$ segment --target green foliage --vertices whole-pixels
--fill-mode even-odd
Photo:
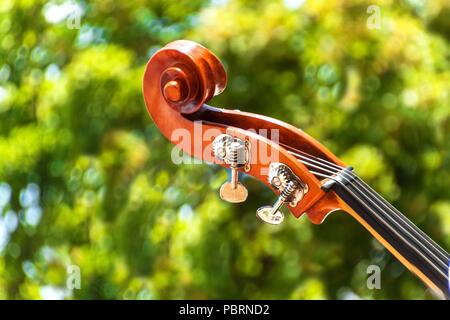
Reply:
[[[272,193],[259,183],[246,178],[250,199],[242,205],[230,205],[219,200],[217,190],[226,177],[225,170],[206,165],[176,165],[170,162],[171,147],[148,117],[140,90],[144,65],[153,52],[171,40],[186,38],[200,42],[216,53],[226,66],[229,77],[228,89],[210,104],[272,116],[304,129],[353,166],[363,177],[438,242],[450,247],[450,125],[449,4],[445,1],[245,1],[144,0],[130,1],[74,1],[82,10],[80,29],[68,27],[63,1],[2,0],[0,4],[0,297],[9,299],[61,297],[70,298],[155,299],[206,298],[320,299],[358,296],[364,298],[431,298],[423,286],[355,222],[338,212],[320,226],[313,225],[304,217],[297,220],[290,215],[279,228],[263,225],[255,218],[254,209],[275,199]],[[374,263],[382,267],[382,290],[366,289],[366,267]],[[81,290],[66,288],[68,265],[80,266]],[[380,29],[367,28],[367,8],[375,2],[381,9]]]

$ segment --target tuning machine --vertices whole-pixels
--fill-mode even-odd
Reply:
[[[280,192],[280,195],[273,206],[264,206],[259,208],[256,213],[257,217],[267,223],[277,225],[283,222],[284,218],[283,213],[279,210],[283,204],[287,203],[294,208],[308,190],[308,186],[297,177],[288,166],[282,163],[271,163],[269,170],[268,181],[272,186],[275,189]]]
[[[221,134],[214,139],[213,146],[213,150],[215,157],[229,165],[231,170],[231,180],[226,182],[221,186],[219,194],[222,199],[228,202],[235,203],[243,202],[247,199],[248,193],[247,189],[239,181],[239,168],[244,168],[246,172],[250,169],[249,160],[249,146],[248,142],[238,138],[233,137],[227,134]]]

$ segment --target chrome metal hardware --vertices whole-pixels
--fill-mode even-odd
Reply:
[[[308,190],[308,186],[297,177],[288,166],[282,163],[272,163],[269,168],[268,182],[278,191],[280,191],[280,196],[274,204],[273,206],[264,206],[258,209],[256,214],[258,218],[267,223],[276,225],[282,223],[284,219],[283,213],[279,210],[283,204],[287,203],[291,206],[295,207]]]
[[[213,150],[215,157],[229,165],[231,170],[231,180],[226,182],[221,186],[219,194],[223,200],[233,203],[238,203],[243,202],[247,199],[248,193],[247,189],[239,181],[239,173],[238,168],[244,167],[248,172],[249,168],[249,146],[247,142],[238,138],[234,138],[227,134],[223,134],[216,137],[213,143]]]

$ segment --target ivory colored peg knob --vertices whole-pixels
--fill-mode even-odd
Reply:
[[[220,197],[224,200],[231,203],[239,203],[243,202],[247,199],[248,195],[248,191],[247,191],[246,187],[239,182],[236,182],[234,186],[233,183],[234,182],[230,182],[226,181],[221,187],[219,193]]]

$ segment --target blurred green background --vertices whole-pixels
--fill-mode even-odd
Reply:
[[[276,197],[260,183],[248,178],[244,182],[249,189],[249,200],[240,206],[223,203],[216,192],[228,174],[222,167],[203,165],[174,165],[170,160],[172,146],[159,132],[147,114],[141,91],[142,76],[147,59],[167,42],[183,38],[200,42],[218,55],[225,65],[230,79],[227,90],[209,103],[216,106],[245,110],[278,118],[305,130],[354,167],[361,176],[446,249],[450,248],[450,71],[449,59],[450,3],[444,0],[372,1],[316,0],[253,1],[141,0],[46,1],[4,0],[0,1],[0,299],[74,298],[79,299],[178,299],[188,298],[283,299],[390,299],[433,298],[421,282],[408,272],[357,223],[343,213],[336,213],[319,226],[311,224],[305,216],[297,220],[291,214],[280,227],[263,225],[255,216],[256,207],[271,203]],[[381,290],[368,290],[366,268],[373,264],[381,266]],[[69,266],[80,266],[82,288],[70,290],[66,287]],[[370,5],[379,5],[381,22],[373,24]],[[81,13],[78,27],[72,11]]]

